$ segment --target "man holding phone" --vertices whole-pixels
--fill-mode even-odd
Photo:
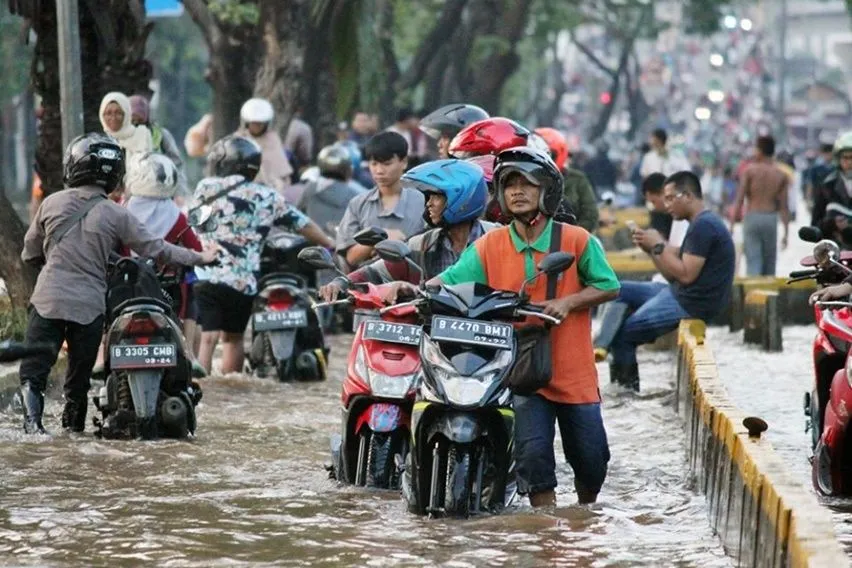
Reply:
[[[626,304],[628,315],[615,333],[611,344],[612,356],[610,371],[612,380],[636,391],[640,390],[636,349],[639,345],[653,342],[656,338],[675,329],[683,318],[710,320],[725,306],[733,282],[735,262],[734,245],[727,227],[717,215],[705,208],[699,179],[688,170],[669,175],[664,184],[664,198],[667,209],[675,220],[688,220],[690,224],[682,245],[678,247],[668,244],[659,232],[653,229],[642,230],[637,227],[631,227],[634,243],[651,256],[656,267],[669,282],[622,282],[617,301]]]

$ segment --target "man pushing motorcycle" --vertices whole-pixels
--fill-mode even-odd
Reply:
[[[560,172],[548,155],[531,147],[517,147],[500,152],[496,160],[493,181],[497,198],[504,213],[512,217],[511,224],[488,232],[464,251],[457,262],[426,284],[431,285],[477,282],[502,290],[519,290],[524,280],[534,274],[536,263],[552,249],[572,254],[578,261],[558,279],[555,298],[546,301],[547,283],[541,278],[527,288],[531,301],[542,305],[544,313],[561,319],[563,323],[551,329],[553,375],[549,384],[530,396],[514,396],[517,473],[519,492],[528,494],[533,507],[554,505],[556,481],[554,451],[555,423],[559,423],[565,456],[575,473],[575,486],[580,503],[594,503],[605,479],[609,457],[608,443],[600,409],[600,398],[590,332],[590,307],[612,300],[617,295],[619,283],[599,244],[582,228],[554,222],[553,216],[562,198],[563,182]],[[388,287],[385,300],[392,304],[400,293],[415,293],[415,286],[407,282],[396,282]]]

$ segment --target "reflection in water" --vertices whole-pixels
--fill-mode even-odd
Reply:
[[[19,417],[8,412],[0,414],[0,561],[37,565],[80,565],[106,563],[212,566],[239,563],[304,566],[444,565],[449,566],[732,566],[708,527],[704,499],[687,489],[683,427],[671,409],[671,355],[644,354],[643,385],[649,391],[638,398],[610,386],[602,366],[605,414],[612,454],[609,476],[597,506],[575,506],[569,466],[559,463],[559,508],[539,513],[521,504],[502,515],[461,521],[421,519],[407,514],[398,495],[343,487],[328,479],[322,465],[328,461],[329,437],[339,426],[339,381],[351,337],[334,338],[331,380],[324,384],[282,384],[244,377],[207,379],[199,412],[199,437],[191,442],[166,441],[151,443],[94,440],[90,435],[34,440],[19,434]],[[46,425],[58,429],[59,402],[49,403]]]

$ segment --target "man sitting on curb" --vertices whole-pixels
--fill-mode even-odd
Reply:
[[[688,220],[690,224],[681,247],[668,245],[656,230],[634,230],[633,242],[651,256],[656,267],[670,283],[622,281],[618,301],[627,304],[631,313],[624,321],[612,340],[611,380],[639,392],[639,378],[636,348],[676,329],[682,319],[695,318],[707,321],[713,317],[725,306],[733,283],[735,263],[735,250],[729,231],[718,216],[705,208],[699,179],[692,172],[682,171],[669,176],[664,183],[664,199],[667,209],[675,220]]]

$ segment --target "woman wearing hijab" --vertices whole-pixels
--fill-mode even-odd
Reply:
[[[186,178],[183,166],[183,160],[175,140],[171,132],[161,125],[151,120],[150,115],[150,103],[144,96],[134,95],[129,98],[131,113],[131,121],[134,126],[147,128],[152,137],[153,151],[167,156],[175,165],[179,174],[179,194],[182,198],[187,192]]]
[[[145,127],[137,127],[132,124],[130,100],[121,92],[111,92],[103,97],[100,107],[99,116],[104,132],[117,140],[127,153],[128,165],[134,156],[154,149],[150,131]]]
[[[262,151],[262,157],[260,171],[254,181],[273,188],[282,193],[290,184],[293,169],[286,155],[283,144],[278,134],[271,128],[274,117],[274,109],[267,99],[253,98],[245,102],[241,109],[241,128],[235,133],[239,136],[247,138],[258,144]]]

